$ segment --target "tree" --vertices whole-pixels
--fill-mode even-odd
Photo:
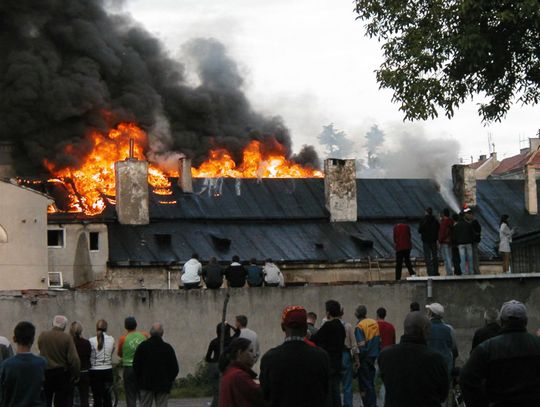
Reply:
[[[348,138],[345,132],[334,128],[334,124],[330,123],[329,125],[323,126],[323,130],[318,137],[320,143],[325,146],[325,152],[328,156],[332,156],[334,158],[344,158],[352,153],[352,150],[354,146],[354,142]]]
[[[389,88],[394,91],[393,100],[399,104],[407,120],[425,119],[437,117],[441,107],[447,117],[452,117],[456,108],[466,100],[478,95],[486,99],[479,103],[479,114],[485,122],[500,121],[513,103],[536,104],[540,97],[540,1],[534,0],[355,0],[357,17],[367,21],[367,34],[382,42],[384,61],[377,71],[377,80],[382,88]]]

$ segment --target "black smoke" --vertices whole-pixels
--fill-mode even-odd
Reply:
[[[201,83],[195,87],[187,84],[184,64],[170,57],[160,42],[127,15],[108,14],[102,0],[3,0],[0,4],[0,54],[0,139],[14,142],[16,168],[19,174],[40,172],[43,160],[48,159],[58,166],[75,165],[89,152],[88,133],[95,130],[104,132],[122,121],[135,122],[150,134],[151,157],[157,157],[176,151],[191,157],[196,165],[206,159],[209,148],[226,147],[239,161],[241,149],[252,140],[264,140],[270,137],[283,144],[287,155],[291,157],[291,141],[288,129],[279,117],[266,117],[253,110],[242,89],[243,81],[236,64],[227,54],[225,47],[215,39],[196,39],[185,43],[184,54],[196,68]],[[313,149],[309,148],[298,155],[300,160],[319,164]],[[73,146],[67,155],[64,148],[67,144]]]

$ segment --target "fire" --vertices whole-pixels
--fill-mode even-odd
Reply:
[[[228,151],[224,149],[219,149],[211,150],[209,159],[203,163],[197,168],[192,168],[192,176],[200,178],[217,178],[221,177],[244,178],[307,178],[322,177],[323,173],[321,171],[303,167],[288,160],[282,151],[263,153],[260,141],[251,141],[243,152],[243,156],[242,163],[237,166]],[[277,146],[282,149],[282,145]]]

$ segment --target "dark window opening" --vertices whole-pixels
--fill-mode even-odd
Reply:
[[[48,247],[64,247],[64,230],[62,229],[52,229],[47,231],[47,243]]]
[[[91,251],[99,251],[99,232],[90,232],[89,235],[89,246]]]
[[[156,242],[160,247],[171,247],[172,242],[172,238],[171,234],[154,234]]]

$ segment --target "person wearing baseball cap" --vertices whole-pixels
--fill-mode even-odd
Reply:
[[[432,303],[425,306],[427,310],[427,315],[430,320],[430,331],[427,337],[427,344],[430,349],[440,354],[446,362],[449,376],[454,366],[454,357],[457,356],[457,347],[453,335],[452,328],[448,325],[444,323],[442,319],[444,315],[444,307],[439,303]]]
[[[511,300],[503,304],[499,312],[502,328],[500,334],[483,342],[473,350],[469,359],[461,370],[460,383],[467,406],[540,406],[540,338],[527,332],[527,308],[522,302]]]
[[[266,352],[262,358],[261,365],[260,381],[265,399],[271,407],[294,407],[302,405],[307,405],[315,407],[325,407],[328,395],[330,364],[328,355],[324,350],[308,345],[304,339],[307,333],[307,313],[305,308],[297,305],[285,307],[282,313],[281,326],[285,334],[284,343]]]

